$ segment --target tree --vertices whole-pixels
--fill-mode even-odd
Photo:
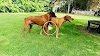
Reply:
[[[100,10],[100,0],[91,0],[91,4],[92,3],[90,8],[94,11],[96,11]]]
[[[70,11],[70,7],[73,2],[73,0],[66,0],[68,5],[68,12],[67,10],[68,14]]]
[[[57,6],[60,7],[59,4],[61,4],[62,2],[66,3],[68,5],[67,12],[69,13],[70,12],[70,7],[71,7],[71,5],[73,3],[73,0],[51,0],[51,2],[49,2],[54,5],[55,4],[55,6]],[[55,3],[56,3],[56,4]],[[53,8],[53,7],[52,7]]]
[[[54,3],[58,1],[56,0],[51,0],[50,3],[50,9],[51,7],[50,11],[54,10],[53,9]]]

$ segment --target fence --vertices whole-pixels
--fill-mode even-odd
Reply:
[[[94,15],[95,12],[91,11],[86,11],[76,10],[72,10],[72,12],[70,13],[76,14],[87,15]]]

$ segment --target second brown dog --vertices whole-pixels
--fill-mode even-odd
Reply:
[[[56,38],[58,38],[58,33],[59,29],[63,23],[67,21],[71,22],[71,21],[75,19],[71,18],[71,16],[67,15],[61,18],[52,17],[51,20],[53,22],[55,22],[53,23],[50,24],[54,25],[54,23],[56,24]]]

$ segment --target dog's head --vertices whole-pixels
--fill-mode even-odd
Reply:
[[[55,13],[52,11],[51,11],[47,13],[51,16],[49,17],[56,17]]]
[[[75,19],[71,18],[71,16],[67,15],[64,17],[65,22],[66,21],[72,22],[71,21]]]

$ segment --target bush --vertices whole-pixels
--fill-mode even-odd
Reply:
[[[16,4],[18,3],[13,3],[15,4],[4,2],[6,3],[0,3],[0,12],[4,13],[9,12],[14,12],[12,13],[17,12],[45,12],[49,11],[50,7],[49,9],[49,4],[46,2],[37,2],[37,3],[30,1],[31,2],[26,2],[20,3]],[[46,7],[45,8],[45,6],[46,6]]]

